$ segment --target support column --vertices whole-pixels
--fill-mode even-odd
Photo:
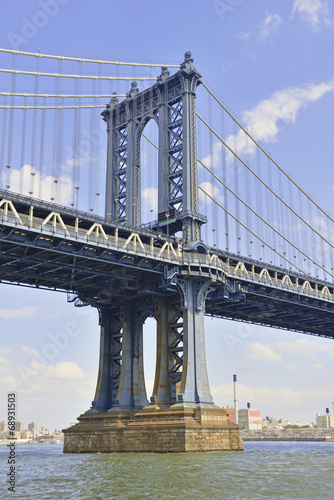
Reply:
[[[169,350],[168,348],[170,344],[169,325],[171,319],[170,308],[167,299],[159,299],[159,314],[157,320],[157,342],[156,365],[155,377],[153,391],[151,399],[151,402],[159,405],[170,405],[172,402],[172,391],[171,382],[169,374]]]
[[[121,354],[122,346],[122,331],[121,312],[116,312],[108,308],[104,308],[99,311],[100,317],[100,353],[99,368],[97,384],[94,400],[91,409],[85,413],[105,412],[110,409],[115,401],[119,383]]]
[[[195,109],[196,89],[199,83],[200,75],[193,66],[193,60],[190,52],[186,52],[184,61],[181,66],[180,75],[182,75],[183,92],[182,101],[183,112],[182,117],[183,141],[183,211],[185,212],[183,220],[183,239],[186,246],[194,241],[201,241],[200,229],[201,223],[196,217],[198,210],[198,175],[197,162],[196,139],[196,116]]]
[[[178,281],[182,290],[184,302],[184,307],[183,320],[184,324],[183,337],[183,367],[180,391],[178,395],[178,402],[188,406],[201,404],[208,405],[212,405],[212,397],[210,391],[207,373],[205,353],[204,324],[204,313],[205,299],[210,287],[210,281],[198,278],[191,278]]]
[[[162,68],[162,72],[158,79],[160,94],[160,100],[158,120],[159,134],[158,169],[158,213],[166,212],[168,211],[169,191],[169,183],[165,180],[168,178],[169,170],[169,158],[167,154],[167,136],[168,110],[167,106],[168,90],[168,85],[167,80],[169,76],[169,73],[166,68]]]
[[[108,136],[107,143],[107,161],[106,184],[105,214],[107,221],[115,220],[117,215],[115,208],[115,203],[114,199],[117,193],[115,193],[115,170],[117,169],[116,160],[114,152],[116,147],[114,134],[115,136],[113,113],[113,109],[118,105],[118,99],[114,96],[111,100],[110,104],[107,105],[106,110],[101,113],[107,124],[107,132]]]
[[[134,351],[134,344],[136,329],[143,327],[136,324],[135,301],[126,301],[124,308],[123,339],[122,362],[119,386],[116,401],[110,411],[121,411],[139,410],[148,404],[146,393],[143,366],[143,347],[142,332],[140,332],[139,341],[137,348],[136,357]]]
[[[128,95],[129,99],[127,103],[128,125],[128,131],[127,162],[126,196],[126,214],[128,225],[136,227],[140,225],[140,184],[139,165],[136,164],[136,137],[137,127],[135,119],[136,115],[136,109],[137,101],[136,97],[138,93],[137,82],[132,82],[130,91]]]

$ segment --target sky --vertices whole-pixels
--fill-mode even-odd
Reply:
[[[157,0],[96,1],[80,0],[16,0],[3,7],[0,22],[0,47],[65,55],[129,61],[179,64],[188,50],[192,52],[195,66],[202,75],[205,82],[246,126],[255,131],[259,125],[267,132],[261,138],[270,152],[291,175],[329,212],[333,212],[334,173],[332,161],[332,146],[334,98],[334,7],[324,0],[279,0],[170,1],[159,9]],[[31,421],[48,428],[65,428],[90,406],[95,391],[99,352],[99,331],[97,315],[93,310],[74,308],[63,294],[1,284],[0,289],[0,421],[6,418],[6,392],[16,390],[18,397],[18,419],[27,425]],[[334,341],[257,326],[206,318],[206,354],[211,391],[215,402],[220,406],[233,405],[232,374],[238,375],[240,408],[250,402],[252,407],[261,410],[261,415],[308,423],[315,421],[316,413],[324,414],[334,399]],[[153,384],[155,355],[155,323],[151,319],[144,326],[145,374],[149,398]]]

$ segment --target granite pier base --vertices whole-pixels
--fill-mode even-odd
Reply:
[[[244,450],[242,435],[237,424],[227,421],[225,410],[218,408],[163,408],[155,406],[151,406],[137,412],[127,411],[111,411],[104,413],[87,413],[78,417],[79,423],[65,430],[64,453],[121,452],[183,452]]]

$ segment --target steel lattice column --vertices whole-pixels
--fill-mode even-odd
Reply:
[[[122,332],[122,312],[120,307],[118,311],[103,307],[100,311],[100,354],[98,378],[95,396],[91,409],[85,413],[106,412],[115,402],[119,384],[119,379],[121,370]]]
[[[179,303],[172,302],[164,298],[159,298],[159,311],[157,319],[157,343],[156,366],[155,378],[151,402],[160,405],[169,405],[176,401],[176,384],[181,381],[182,356],[183,348],[182,344],[183,338],[183,328],[182,311],[180,311]]]

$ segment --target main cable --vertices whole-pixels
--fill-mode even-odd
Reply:
[[[22,51],[11,49],[0,48],[0,52],[30,56],[41,58],[57,59],[59,60],[92,63],[121,66],[147,67],[159,67],[180,68],[180,64],[168,64],[148,63],[126,62],[122,61],[102,60],[98,60],[86,58],[78,58],[66,56],[46,54],[40,53],[41,52],[35,53],[26,51]]]

